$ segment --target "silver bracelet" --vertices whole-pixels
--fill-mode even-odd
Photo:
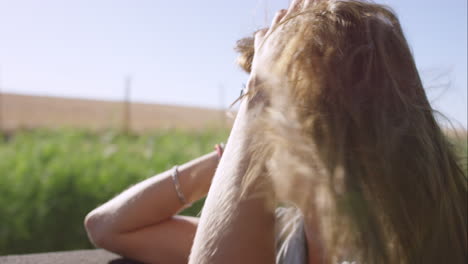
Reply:
[[[176,164],[176,167],[175,165],[171,174],[171,177],[173,181],[177,195],[182,204],[185,205],[187,204],[187,201],[184,195],[181,190],[181,188],[179,182],[179,177],[178,167]]]

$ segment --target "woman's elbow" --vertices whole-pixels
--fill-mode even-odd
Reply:
[[[111,247],[110,243],[112,234],[107,230],[108,224],[106,224],[105,216],[99,214],[94,211],[92,211],[85,217],[84,222],[84,226],[87,233],[88,237],[92,244],[99,248],[110,249]]]

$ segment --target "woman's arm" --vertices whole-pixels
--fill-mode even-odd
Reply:
[[[195,238],[189,263],[200,264],[217,263],[230,264],[228,263],[258,264],[275,262],[275,250],[274,227],[275,222],[273,210],[266,205],[270,202],[262,196],[249,197],[252,189],[244,193],[241,184],[249,163],[248,147],[250,143],[249,136],[244,132],[248,130],[248,125],[252,117],[247,118],[247,104],[243,102],[239,111],[224,153],[217,170],[204,207]]]
[[[85,217],[85,226],[91,241],[96,245],[124,256],[148,263],[187,263],[188,257],[198,223],[198,218],[191,217],[173,216],[184,207],[179,199],[171,175],[171,170],[152,177],[133,186],[91,212]],[[189,204],[205,196],[209,189],[211,181],[218,163],[218,156],[215,151],[179,167],[179,181],[181,190]]]
[[[251,98],[244,99],[241,104],[223,156],[221,160],[208,195],[196,234],[189,263],[197,264],[232,263],[256,264],[275,263],[276,254],[275,249],[275,217],[273,205],[274,199],[274,193],[271,184],[261,170],[251,185],[254,188],[243,189],[242,183],[250,163],[255,162],[250,159],[250,148],[252,144],[252,126],[258,119],[258,115],[264,110],[266,99],[259,88],[261,82],[270,78],[265,71],[269,63],[267,55],[276,52],[276,45],[271,46],[265,43],[265,37],[271,33],[286,15],[296,10],[303,4],[301,0],[292,0],[289,10],[280,10],[276,15],[269,29],[260,30],[255,34],[254,43],[254,56],[252,62],[251,75],[247,87],[252,93],[259,92]]]

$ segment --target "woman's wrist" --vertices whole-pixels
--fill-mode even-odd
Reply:
[[[211,184],[211,182],[219,162],[218,153],[215,151],[212,152],[194,160],[179,167],[179,182],[181,187],[180,189],[184,196],[188,204],[192,203],[202,198],[207,194]]]

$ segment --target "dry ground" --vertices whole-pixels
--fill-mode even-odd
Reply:
[[[227,118],[224,111],[200,108],[152,104],[132,103],[127,114],[125,103],[121,102],[75,99],[53,97],[31,96],[12,94],[1,94],[0,101],[0,125],[2,130],[13,131],[22,128],[28,129],[33,128],[58,128],[62,127],[89,128],[94,130],[115,129],[125,128],[127,123],[132,131],[139,132],[164,128],[203,129],[209,127],[216,127],[229,126],[233,121]]]

